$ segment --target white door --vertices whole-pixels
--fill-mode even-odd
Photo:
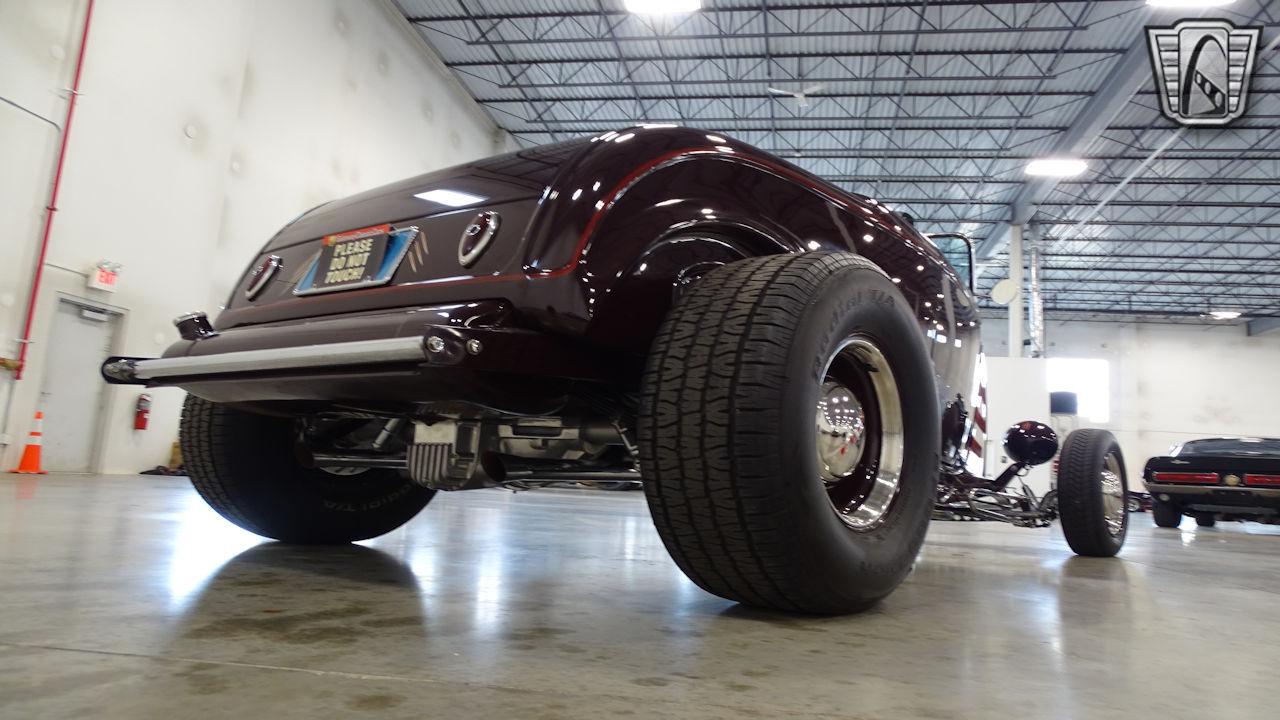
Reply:
[[[45,351],[46,361],[40,405],[44,415],[43,434],[43,465],[46,470],[64,472],[90,472],[94,469],[95,453],[103,409],[106,385],[99,373],[100,364],[109,354],[120,315],[60,298]]]

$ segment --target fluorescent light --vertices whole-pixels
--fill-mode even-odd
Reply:
[[[1218,320],[1233,320],[1238,318],[1243,314],[1239,311],[1230,311],[1219,310],[1215,311],[1211,311],[1207,314],[1212,318]]]
[[[1032,161],[1026,166],[1025,171],[1027,175],[1057,177],[1073,177],[1084,173],[1088,166],[1085,161],[1072,158],[1040,158]]]
[[[699,10],[702,4],[700,0],[624,0],[624,8],[631,13],[656,15],[667,14],[687,13]]]
[[[461,207],[476,204],[485,200],[486,198],[465,192],[443,189],[438,189],[415,194],[416,198],[452,207]]]
[[[1179,8],[1183,9],[1217,7],[1227,5],[1232,3],[1236,0],[1147,0],[1148,6],[1163,8]]]

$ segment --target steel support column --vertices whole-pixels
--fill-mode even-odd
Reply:
[[[1008,277],[1015,285],[1018,291],[1008,306],[1008,357],[1023,357],[1023,261],[1022,255],[1023,245],[1023,226],[1013,224],[1010,229]]]

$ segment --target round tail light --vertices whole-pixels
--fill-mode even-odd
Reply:
[[[488,247],[497,231],[500,223],[500,217],[496,211],[485,211],[477,214],[470,224],[464,230],[458,248],[458,259],[461,266],[468,267],[475,263]]]
[[[250,281],[245,291],[246,298],[252,300],[261,293],[271,279],[283,265],[281,258],[275,255],[271,255],[266,258],[256,267],[251,275]]]

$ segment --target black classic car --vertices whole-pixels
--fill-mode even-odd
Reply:
[[[977,478],[963,469],[980,324],[972,284],[972,245],[961,235],[925,237],[906,218],[874,199],[849,194],[792,165],[724,135],[657,125],[634,128],[499,156],[399,182],[307,211],[272,238],[248,267],[216,321],[192,312],[176,320],[182,339],[157,359],[113,357],[102,366],[109,382],[177,386],[189,391],[180,428],[184,455],[195,488],[222,516],[253,532],[291,542],[348,542],[389,532],[414,516],[438,491],[497,486],[522,489],[553,482],[642,482],[657,530],[678,566],[701,587],[726,598],[766,607],[817,612],[855,611],[888,594],[910,571],[934,506],[1035,527],[1059,517],[1076,552],[1112,556],[1124,541],[1126,486],[1118,446],[1105,431],[1080,431],[1065,440],[1058,495],[1042,498],[1012,484],[1025,468],[1053,457],[1058,442],[1048,427],[1028,421],[1009,431],[1010,452],[1019,462],[995,479]]]
[[[1173,447],[1167,456],[1152,457],[1144,467],[1144,483],[1154,498],[1152,511],[1156,526],[1177,528],[1185,515],[1191,515],[1200,527],[1212,527],[1217,520],[1251,520],[1267,523],[1280,523],[1280,439],[1249,437],[1194,439]]]

